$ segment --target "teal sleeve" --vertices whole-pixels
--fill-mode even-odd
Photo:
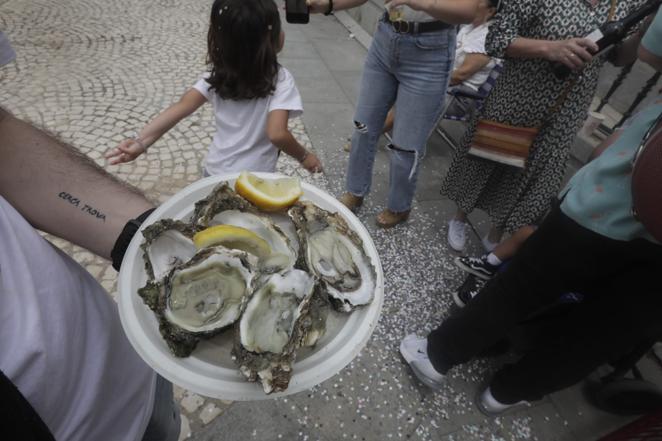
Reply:
[[[641,43],[645,49],[654,54],[658,56],[662,57],[662,12],[658,12],[650,26],[646,32],[643,38]]]

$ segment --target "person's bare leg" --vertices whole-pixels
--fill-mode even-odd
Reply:
[[[459,221],[466,223],[467,223],[468,218],[468,214],[458,207],[455,215],[453,219]]]
[[[510,259],[515,255],[521,246],[536,229],[534,226],[524,226],[516,231],[513,235],[500,243],[497,246],[492,252],[496,257],[503,261]]]
[[[395,109],[393,106],[389,111],[386,117],[383,128],[383,133],[391,132],[393,128],[394,124],[395,114]]]

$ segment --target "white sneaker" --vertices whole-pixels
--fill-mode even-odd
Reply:
[[[448,236],[447,240],[452,249],[456,251],[463,251],[465,247],[466,243],[467,236],[466,232],[468,224],[465,222],[455,219],[451,219],[448,224]]]
[[[476,403],[480,411],[486,415],[491,416],[496,416],[512,408],[530,404],[526,401],[522,401],[512,404],[505,404],[500,402],[495,399],[491,392],[490,387],[487,387],[480,395]]]
[[[482,239],[481,241],[483,246],[487,253],[491,252],[498,246],[499,242],[493,242],[489,240],[489,236],[485,235]]]
[[[433,389],[439,390],[444,385],[445,376],[437,371],[433,366],[428,357],[427,350],[427,338],[423,338],[419,337],[415,334],[410,334],[403,339],[400,346],[400,352],[405,360],[409,365],[418,379],[427,386]]]

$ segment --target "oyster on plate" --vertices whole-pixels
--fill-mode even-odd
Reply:
[[[227,182],[222,182],[215,187],[207,197],[196,202],[192,222],[203,227],[211,226],[211,221],[216,214],[226,210],[235,210],[257,214],[260,212],[253,204],[235,192]]]
[[[142,231],[144,240],[141,246],[147,275],[150,280],[160,281],[176,266],[188,261],[196,254],[197,250],[192,239],[194,234],[201,229],[190,224],[171,219],[162,219],[150,225]]]
[[[267,216],[263,215],[255,206],[232,190],[226,182],[216,187],[208,197],[195,204],[194,221],[201,226],[230,225],[243,228],[254,233],[265,241],[270,246],[271,254],[259,260],[260,271],[269,273],[288,270],[293,268],[297,259],[297,251],[284,231]]]
[[[321,280],[335,309],[347,312],[372,301],[376,285],[376,271],[370,259],[365,252],[362,241],[339,214],[329,212],[308,201],[299,201],[288,212],[297,228],[299,234],[301,247],[298,267],[305,267]]]
[[[297,348],[315,343],[324,332],[324,325],[328,308],[324,308],[325,300],[314,277],[301,270],[295,269],[284,273],[276,273],[264,277],[247,303],[241,318],[235,328],[235,342],[233,350],[233,356],[243,375],[250,381],[260,381],[266,394],[287,389],[292,372],[292,364],[295,358]]]
[[[255,274],[256,257],[244,252],[218,246],[205,248],[199,251],[188,261],[174,267],[163,280],[150,280],[138,292],[147,306],[154,311],[159,323],[159,330],[172,352],[179,357],[189,356],[200,340],[212,337],[236,322],[240,315],[251,292]]]

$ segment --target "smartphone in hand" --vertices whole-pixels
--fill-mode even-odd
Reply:
[[[305,24],[309,22],[309,9],[306,0],[286,0],[285,4],[286,16],[286,20],[288,23]]]

